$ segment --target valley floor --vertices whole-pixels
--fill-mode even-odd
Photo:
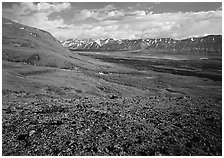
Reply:
[[[115,155],[169,155],[173,156],[182,155],[222,155],[222,87],[220,67],[221,60],[215,58],[204,62],[202,60],[178,61],[150,59],[144,62],[131,59],[126,59],[122,56],[104,56],[97,54],[79,53],[96,65],[97,69],[78,67],[71,69],[62,69],[30,65],[22,63],[3,61],[2,120],[2,151],[3,156],[15,155],[41,155],[45,156],[50,155]],[[181,74],[185,69],[194,71],[189,75]],[[161,71],[152,68],[159,65]],[[172,69],[172,71],[165,71],[164,67]],[[179,71],[173,71],[175,67]],[[200,76],[197,74],[205,74]]]

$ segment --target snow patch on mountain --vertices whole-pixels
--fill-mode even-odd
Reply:
[[[101,46],[101,42],[100,39],[95,40],[96,43]]]

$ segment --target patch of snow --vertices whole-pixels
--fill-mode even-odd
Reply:
[[[67,69],[62,69],[61,70],[67,71],[71,71],[73,70]]]
[[[209,58],[198,58],[201,60],[207,60]]]
[[[117,40],[117,43],[120,44],[122,43],[122,40]]]
[[[194,41],[194,38],[191,38],[191,41]]]
[[[87,42],[85,48],[91,49],[90,48],[93,44],[94,43],[90,43],[88,44]]]
[[[69,46],[72,46],[73,44],[74,43],[70,43]],[[67,43],[66,42],[66,44],[67,44]]]
[[[101,43],[99,39],[95,40],[96,43],[101,46]]]
[[[103,72],[99,72],[99,75],[104,75],[104,73]]]
[[[9,23],[4,23],[8,25],[13,24],[9,22],[7,22]]]
[[[30,34],[32,35],[37,36],[37,35],[31,32]]]
[[[148,79],[152,79],[154,77],[145,77]]]
[[[20,47],[22,45],[18,44],[12,44],[16,47]]]
[[[22,27],[19,29],[23,30],[26,29]]]
[[[105,43],[106,45],[108,43],[109,39],[107,39]]]

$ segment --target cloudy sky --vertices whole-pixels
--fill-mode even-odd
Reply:
[[[104,38],[125,39],[148,38],[158,38],[167,37],[177,39],[181,39],[196,36],[202,36],[210,34],[222,34],[222,4],[219,2],[210,3],[200,2],[197,3],[193,2],[163,2],[159,3],[149,2],[84,2],[58,3],[47,3],[43,2],[39,3],[25,2],[18,3],[10,2],[2,2],[2,16],[23,24],[43,29],[48,31],[60,40],[75,38],[81,39],[88,38]]]

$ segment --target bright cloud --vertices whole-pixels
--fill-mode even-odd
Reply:
[[[222,13],[219,9],[219,11],[197,12],[191,12],[181,13],[183,12],[176,13],[172,13],[152,14],[154,13],[147,14],[143,11],[136,11],[131,14],[129,13],[124,13],[120,15],[122,16],[117,16],[118,20],[109,20],[101,21],[96,24],[91,24],[96,27],[101,28],[97,34],[94,28],[90,29],[87,31],[83,29],[77,31],[81,33],[82,37],[88,38],[88,36],[99,38],[102,35],[119,39],[120,38],[146,38],[148,37],[153,38],[157,38],[168,37],[178,39],[186,38],[194,36],[202,36],[205,34],[221,34],[222,26],[221,20],[222,18]],[[115,17],[114,15],[109,18]],[[108,17],[107,15],[104,16]]]
[[[117,10],[116,9],[113,5],[108,5],[103,8],[99,9],[90,9],[92,10],[84,9],[82,10],[78,13],[76,13],[73,20],[74,20],[74,22],[78,21],[82,21],[87,19],[90,18],[95,19],[98,23],[98,21],[105,20],[109,18],[119,17],[124,15],[125,14],[121,11]]]
[[[3,9],[3,16],[7,18],[12,19],[19,22],[20,23],[31,26],[41,28],[41,29],[45,29],[53,34],[55,33],[50,30],[56,27],[64,27],[66,26],[64,23],[63,19],[58,19],[51,21],[48,18],[49,15],[55,12],[60,12],[64,10],[66,10],[70,8],[70,3],[52,3],[54,4],[46,3],[41,3],[35,4],[31,2],[22,2],[19,4],[13,4],[11,13],[8,11]]]
[[[24,24],[44,29],[50,32],[59,39],[80,38],[114,38],[119,39],[124,38],[128,39],[139,38],[159,38],[166,37],[178,39],[188,38],[194,36],[201,36],[209,34],[222,34],[222,10],[219,9],[211,11],[189,12],[165,13],[158,13],[156,14],[152,12],[143,10],[137,10],[127,9],[129,10],[115,8],[114,5],[108,5],[99,9],[84,9],[71,12],[74,14],[73,19],[69,20],[73,23],[69,25],[64,24],[64,19],[60,16],[54,20],[49,20],[49,15],[56,12],[68,11],[72,11],[73,7],[68,3],[37,3],[39,4],[25,3],[14,4],[11,10],[9,9],[3,9],[3,16],[7,18],[16,20]]]

